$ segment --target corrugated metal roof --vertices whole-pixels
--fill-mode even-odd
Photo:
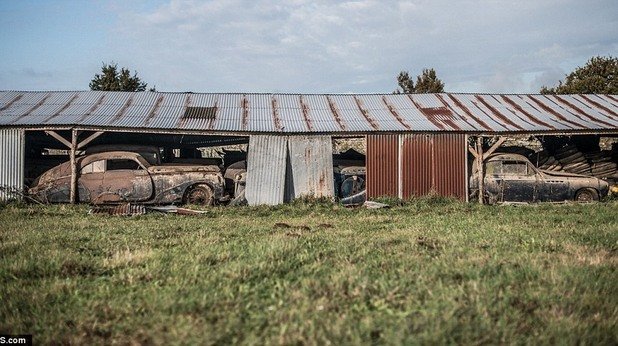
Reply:
[[[96,91],[42,92],[0,91],[0,126],[27,126],[40,127],[69,126],[120,129],[186,130],[197,131],[263,133],[349,133],[442,131],[451,132],[549,132],[613,130],[618,129],[618,95],[509,95],[495,94],[339,94],[335,95],[317,94],[263,94],[207,93],[109,92]],[[215,109],[214,118],[183,118],[187,107],[211,107]]]

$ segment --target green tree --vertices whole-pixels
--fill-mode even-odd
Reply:
[[[112,62],[113,63],[107,64],[103,63],[101,74],[95,74],[89,85],[91,90],[112,91],[146,91],[147,83],[141,81],[136,72],[131,76],[130,70],[123,67],[119,72],[117,64]],[[153,87],[148,91],[155,91]]]
[[[397,77],[397,80],[399,87],[395,92],[396,93],[414,93],[415,89],[414,87],[414,83],[412,79],[407,71],[401,71]]]
[[[439,93],[444,92],[444,84],[437,76],[435,71],[432,67],[431,69],[423,69],[422,74],[417,77],[415,89],[415,93]]]
[[[417,76],[415,84],[407,71],[401,71],[397,77],[397,80],[399,88],[393,93],[437,93],[444,92],[444,84],[437,76],[436,71],[433,68],[429,69],[423,69],[422,74]]]
[[[540,90],[540,94],[590,94],[594,93],[603,94],[618,94],[618,81],[616,80],[618,73],[618,58],[610,56],[606,57],[599,56],[591,58],[583,67],[577,67],[574,71],[567,75],[564,82],[561,79],[556,87],[550,88],[543,86]]]

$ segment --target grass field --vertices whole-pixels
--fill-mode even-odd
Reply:
[[[499,343],[618,344],[618,201],[584,205],[480,206],[441,199],[422,199],[386,210],[350,210],[324,203],[300,203],[276,207],[215,208],[201,216],[151,214],[133,217],[87,215],[88,206],[3,206],[0,211],[0,333],[33,334],[35,343],[200,344],[374,344]]]

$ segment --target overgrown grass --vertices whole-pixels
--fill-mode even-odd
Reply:
[[[274,344],[374,344],[499,343],[618,344],[618,201],[583,205],[485,206],[429,198],[382,210],[352,210],[320,201],[273,207],[214,208],[200,216],[150,214],[136,217],[87,216],[87,206],[4,206],[0,211],[0,333],[34,334],[35,343],[91,343]]]

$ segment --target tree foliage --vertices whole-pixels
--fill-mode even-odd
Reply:
[[[560,80],[556,87],[550,88],[543,86],[540,91],[541,94],[590,94],[594,93],[603,94],[618,94],[618,81],[616,80],[618,73],[618,58],[610,56],[606,57],[597,56],[592,58],[582,67],[577,67],[574,71],[567,75],[564,82]]]
[[[444,91],[444,83],[438,78],[434,69],[423,69],[422,74],[417,77],[415,89],[415,93],[440,93]]]
[[[444,92],[444,84],[437,76],[436,71],[433,68],[429,69],[423,69],[422,74],[417,76],[415,84],[407,71],[401,71],[397,77],[397,80],[399,88],[394,93],[437,93]]]
[[[399,86],[402,90],[398,89],[397,88],[396,93],[414,93],[415,91],[414,83],[412,79],[407,71],[401,71],[397,77],[397,81]]]
[[[119,72],[117,64],[112,62],[113,63],[107,64],[103,63],[101,74],[95,74],[89,85],[91,90],[110,91],[145,91],[148,84],[144,82],[138,77],[136,71],[132,76],[129,70],[123,67],[122,67]],[[155,91],[153,87],[148,91]]]

